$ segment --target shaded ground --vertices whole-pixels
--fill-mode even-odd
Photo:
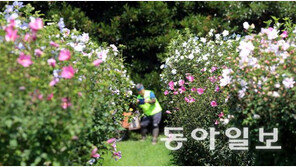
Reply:
[[[117,149],[122,152],[122,157],[120,160],[116,161],[112,158],[111,159],[111,154],[110,154],[103,156],[105,160],[103,164],[105,166],[169,166],[174,165],[169,161],[173,158],[170,154],[169,155],[170,151],[165,147],[164,142],[159,141],[156,145],[152,145],[151,143],[152,137],[150,136],[147,137],[146,141],[139,141],[138,139],[140,138],[139,134],[133,133],[132,133],[130,138],[126,141],[118,142],[117,145]],[[160,136],[158,139],[166,137],[164,136]]]

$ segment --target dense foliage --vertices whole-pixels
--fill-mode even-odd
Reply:
[[[232,2],[68,2],[64,3],[58,2],[37,2],[33,3],[34,7],[46,12],[46,18],[58,17],[68,18],[65,25],[90,33],[90,35],[101,41],[105,41],[116,44],[124,44],[126,47],[123,52],[126,64],[132,74],[131,77],[137,82],[145,82],[145,86],[155,90],[158,96],[160,96],[158,86],[160,84],[158,75],[161,71],[159,67],[161,63],[166,57],[164,53],[166,47],[175,36],[177,30],[183,31],[185,28],[189,28],[193,33],[199,36],[204,36],[212,29],[217,33],[221,33],[224,29],[228,29],[232,33],[244,34],[244,29],[240,26],[243,22],[248,21],[257,25],[256,31],[258,32],[266,20],[269,20],[272,15],[281,18],[288,17],[294,21],[296,20],[294,13],[296,12],[295,2]]]
[[[42,21],[40,12],[32,13],[33,8],[29,4],[24,7],[22,3],[15,2],[11,5],[7,5],[0,15],[0,47],[1,53],[0,60],[1,64],[0,73],[1,77],[0,84],[0,160],[0,164],[5,165],[80,165],[93,164],[99,164],[103,161],[99,156],[109,150],[116,159],[121,157],[120,151],[116,150],[116,144],[114,139],[106,140],[117,136],[123,111],[127,111],[133,96],[131,90],[133,84],[126,73],[120,53],[115,45],[99,44],[91,40],[87,34],[74,30],[70,30],[65,27],[62,19],[58,22]]]
[[[251,33],[254,26],[244,22],[244,28],[251,34],[242,38],[236,35],[230,35],[226,30],[219,34],[213,34],[211,30],[206,38],[197,38],[190,34],[180,35],[169,44],[167,55],[171,55],[162,66],[164,70],[161,76],[164,83],[165,100],[169,107],[168,114],[170,114],[169,125],[176,127],[184,127],[184,133],[188,139],[180,150],[173,152],[177,163],[183,165],[249,165],[253,164],[268,165],[292,165],[296,163],[293,159],[295,151],[295,131],[292,127],[295,127],[295,69],[293,65],[296,59],[295,50],[295,31],[289,20],[283,28],[276,20],[274,27],[262,28],[260,33]],[[240,128],[248,126],[250,142],[248,151],[231,151],[228,147],[228,143],[224,133],[226,128],[233,126]],[[270,151],[254,149],[257,145],[264,145],[259,140],[259,127],[264,127],[264,131],[270,132],[275,128],[279,129],[278,140],[274,145],[280,145],[283,149]],[[222,135],[216,139],[217,146],[215,150],[209,150],[209,141],[195,141],[190,136],[193,129],[198,128],[207,129],[214,126]],[[287,29],[281,32],[280,29]]]
[[[224,91],[220,90],[219,82],[221,78],[221,73],[229,65],[224,55],[228,55],[232,52],[235,52],[237,46],[239,37],[237,39],[225,40],[222,34],[216,34],[216,40],[208,40],[213,37],[211,32],[208,38],[199,38],[195,37],[189,33],[181,34],[170,43],[167,54],[171,55],[162,66],[165,69],[161,75],[165,88],[164,94],[165,96],[165,103],[168,108],[166,112],[168,115],[168,125],[174,127],[184,127],[183,133],[188,141],[184,142],[181,149],[172,153],[175,157],[175,162],[180,165],[250,165],[249,158],[242,153],[238,153],[230,150],[227,145],[228,141],[224,134],[228,120],[231,115],[226,111],[228,107],[226,103],[227,95]],[[191,132],[197,128],[202,128],[208,131],[210,127],[215,127],[220,134],[216,139],[215,143],[216,147],[213,151],[209,149],[210,141],[195,141],[191,136]],[[223,123],[219,123],[221,118]],[[224,34],[229,32],[225,30]]]

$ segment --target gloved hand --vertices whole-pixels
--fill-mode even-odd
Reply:
[[[140,101],[137,103],[141,104],[145,104],[145,99],[137,99]]]

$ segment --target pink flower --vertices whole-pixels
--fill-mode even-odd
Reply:
[[[194,81],[194,77],[191,75],[187,76],[186,75],[186,79],[190,82],[193,82]]]
[[[217,102],[215,101],[211,101],[211,105],[212,107],[216,107],[217,106]]]
[[[180,94],[181,94],[186,91],[185,87],[183,86],[180,88],[179,89]]]
[[[5,28],[6,33],[5,37],[6,41],[9,41],[7,42],[11,41],[15,41],[18,37],[17,32],[18,32],[17,28],[15,31],[13,27],[10,26]]]
[[[80,96],[82,96],[82,92],[78,92],[78,96],[82,97]]]
[[[185,83],[185,81],[183,80],[179,80],[178,82],[179,86],[183,86]]]
[[[283,31],[283,33],[281,35],[282,38],[284,38],[288,37],[288,32],[287,31]]]
[[[200,95],[204,93],[204,89],[202,88],[198,88],[197,91],[198,94]]]
[[[69,107],[73,105],[71,104],[69,99],[67,98],[62,98],[62,105],[61,105],[63,109],[67,109]]]
[[[108,139],[107,142],[108,143],[110,144],[115,142],[117,140],[114,138],[110,138],[112,139]]]
[[[37,31],[43,28],[43,23],[42,19],[38,18],[37,19],[33,19],[29,24],[29,26],[33,31]]]
[[[114,150],[115,152],[116,150],[116,146],[117,148],[116,143],[115,141],[112,145],[112,146]]]
[[[9,23],[8,27],[15,28],[15,20],[13,19],[11,19]]]
[[[174,83],[175,82],[171,81],[169,83],[170,90],[174,90]]]
[[[39,57],[44,53],[39,49],[35,49],[35,55],[39,56]]]
[[[215,89],[216,92],[219,92],[220,90],[219,86],[217,85]]]
[[[53,93],[49,94],[51,95],[48,95],[47,99],[48,101],[52,100],[53,96]]]
[[[55,67],[56,63],[56,60],[52,58],[50,59],[48,59],[47,62],[50,66]]]
[[[169,94],[169,91],[167,90],[165,90],[164,93],[165,96]]]
[[[31,42],[32,40],[32,39],[29,33],[26,33],[24,37],[24,41],[27,42]]]
[[[95,158],[99,158],[100,156],[101,155],[97,153],[98,150],[96,146],[92,151],[91,153],[91,157]]]
[[[37,35],[35,31],[33,31],[31,36],[30,36],[32,40],[36,40],[37,39]]]
[[[192,103],[196,101],[195,98],[190,98],[189,104],[190,103]]]
[[[59,54],[59,60],[61,61],[65,61],[70,59],[71,57],[71,52],[70,51],[66,49],[62,49]]]
[[[93,61],[93,65],[95,66],[99,66],[103,61],[100,59],[96,59],[98,60]]]
[[[60,45],[52,41],[50,43],[51,46],[56,47],[58,48],[59,46]]]
[[[174,91],[173,94],[176,95],[180,93],[178,91]]]
[[[43,94],[38,94],[38,99],[41,100],[43,99]]]
[[[218,117],[219,115],[219,119],[220,118],[224,116],[224,113],[222,112],[220,113],[219,113]]]
[[[206,68],[204,68],[200,70],[202,71],[200,72],[205,72],[206,70]]]
[[[218,125],[219,123],[217,119],[215,122],[215,125]]]
[[[60,81],[59,80],[58,78],[54,78],[50,83],[49,85],[52,87],[53,86]]]
[[[212,83],[213,83],[217,81],[216,77],[214,76],[210,77],[209,78]]]
[[[189,95],[189,98],[186,97],[184,98],[187,103],[190,103],[195,102],[195,99],[193,98]]]
[[[184,98],[187,103],[189,103],[190,99],[186,97]]]
[[[191,89],[192,92],[194,92],[198,90],[194,87],[192,88]]]
[[[25,54],[21,52],[19,58],[17,60],[18,63],[25,67],[28,67],[32,64],[34,63],[31,61],[31,56],[29,55],[25,55]]]
[[[78,136],[74,136],[73,135],[72,140],[78,140],[80,138]]]
[[[168,109],[166,112],[167,114],[171,114],[171,113]]]
[[[67,67],[63,67],[62,70],[61,77],[68,79],[69,79],[73,77],[75,72],[74,71],[73,67],[71,66],[65,66]]]
[[[212,67],[211,69],[211,73],[217,70],[219,68],[217,67]]]
[[[121,159],[122,156],[120,151],[116,152],[113,152],[113,154],[116,158],[115,159],[116,161],[118,157],[118,159]]]

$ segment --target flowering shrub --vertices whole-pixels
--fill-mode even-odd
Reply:
[[[233,41],[234,35],[229,37],[227,31],[214,35],[210,32],[207,37],[198,39],[191,36],[180,36],[170,44],[167,55],[171,55],[162,67],[164,70],[161,77],[163,78],[166,98],[170,116],[169,125],[184,127],[184,134],[187,135],[188,140],[181,149],[173,153],[176,158],[177,163],[185,165],[207,164],[222,165],[256,164],[265,165],[287,165],[295,164],[294,155],[295,157],[295,129],[295,79],[295,33],[288,21],[284,28],[288,30],[280,32],[280,23],[276,22],[275,27],[263,28],[259,34],[251,33],[254,26],[244,22],[244,28],[251,34],[242,38],[236,37]],[[194,141],[190,136],[192,130],[198,127],[205,128],[214,126],[222,134],[224,129],[231,126],[240,127],[249,127],[250,146],[248,151],[234,152],[229,150],[227,140],[222,137],[216,137],[216,149],[210,152],[208,141]],[[255,146],[265,144],[259,142],[258,128],[263,127],[265,131],[270,132],[274,128],[279,128],[279,141],[274,145],[281,145],[283,149],[274,151],[255,150]],[[234,160],[236,156],[240,156],[240,160]],[[215,39],[215,42],[206,38]]]
[[[164,68],[163,72],[161,76],[165,85],[164,86],[165,101],[168,107],[169,125],[175,127],[184,127],[183,133],[188,141],[184,142],[182,148],[172,153],[174,154],[177,165],[221,165],[248,164],[247,157],[240,153],[232,152],[228,147],[227,142],[227,138],[222,135],[225,128],[232,116],[228,114],[228,107],[226,102],[228,98],[226,92],[221,89],[220,83],[222,79],[222,73],[228,69],[230,64],[226,60],[226,55],[233,53],[238,45],[239,37],[226,40],[222,39],[228,35],[226,30],[223,34],[217,34],[215,40],[212,40],[212,34],[208,34],[207,38],[199,38],[195,37],[189,33],[180,35],[170,43],[167,54],[171,56],[167,59],[165,64],[160,68]],[[216,137],[216,148],[213,150],[208,149],[210,144],[209,140],[201,141],[195,141],[191,136],[191,132],[196,128],[202,128],[209,131],[209,127],[214,127],[222,134]]]
[[[295,65],[296,61],[295,50],[295,38],[296,28],[294,31],[288,23],[285,27],[281,27],[282,24],[275,21],[275,27],[262,28],[258,34],[252,33],[244,37],[240,43],[234,56],[229,57],[233,65],[230,73],[224,73],[223,78],[229,81],[222,85],[229,90],[230,98],[229,106],[231,107],[229,111],[237,118],[233,122],[234,125],[241,125],[250,127],[251,145],[250,149],[256,153],[256,159],[258,164],[277,165],[291,165],[296,163],[295,158],[295,148],[296,144],[294,140],[296,134],[295,129],[295,106],[296,102],[295,93],[295,86],[296,70]],[[274,128],[278,128],[279,134],[278,139],[280,140],[274,144],[283,147],[278,151],[268,152],[260,150],[255,150],[255,145],[264,145],[259,141],[258,128],[263,126],[266,132],[272,132]],[[286,29],[286,31],[280,31],[280,29]]]
[[[41,20],[39,12],[32,13],[33,8],[29,5],[23,6],[21,2],[16,2],[11,5],[7,5],[4,12],[0,14],[0,47],[1,53],[0,60],[1,64],[0,71],[1,76],[0,85],[0,107],[1,111],[0,116],[0,165],[86,165],[89,160],[90,165],[101,163],[100,155],[110,148],[110,144],[104,141],[116,135],[119,128],[122,112],[128,110],[128,105],[133,99],[131,92],[133,84],[126,73],[120,53],[116,46],[104,44],[100,45],[91,41],[88,34],[65,28],[62,18],[59,23]],[[115,141],[112,146],[114,158],[120,158],[121,154],[116,149]]]

